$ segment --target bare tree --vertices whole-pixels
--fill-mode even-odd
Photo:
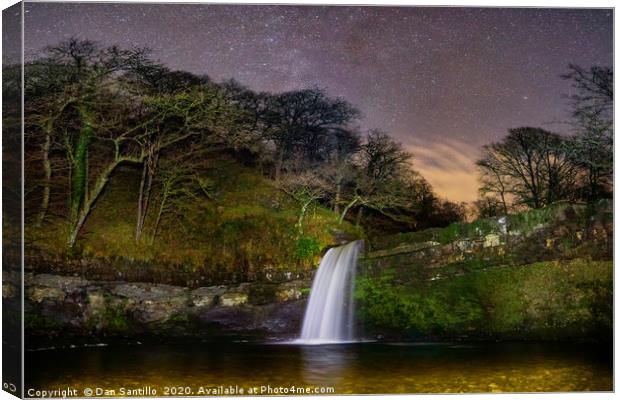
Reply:
[[[320,173],[330,185],[330,196],[332,199],[332,206],[335,213],[339,214],[343,201],[343,192],[346,186],[354,184],[356,172],[354,162],[354,158],[360,149],[361,144],[361,140],[358,132],[353,130],[343,130],[336,131],[329,139],[329,143],[327,151],[328,160],[319,167]]]
[[[358,111],[345,101],[340,99],[330,99],[322,89],[313,88],[289,92],[271,98],[268,106],[270,111],[268,116],[269,124],[268,138],[275,143],[276,151],[275,180],[279,180],[285,161],[297,151],[300,156],[310,161],[324,160],[327,139],[332,132],[342,129],[359,115]]]
[[[412,155],[403,149],[401,144],[395,141],[389,135],[376,130],[370,132],[356,157],[357,177],[340,216],[340,222],[344,221],[347,214],[353,207],[358,207],[360,214],[363,207],[371,208],[391,218],[398,218],[397,214],[389,211],[405,208],[411,205],[411,201],[414,197],[411,190],[418,174],[412,170],[410,163]]]
[[[43,176],[40,184],[41,190],[41,201],[36,220],[38,226],[42,224],[47,214],[49,208],[52,186],[52,176],[54,172],[53,162],[51,153],[63,134],[62,126],[66,126],[67,110],[74,102],[74,98],[70,97],[66,97],[59,94],[54,96],[36,97],[28,97],[27,110],[32,112],[26,112],[25,119],[25,127],[28,142],[37,142],[39,149],[39,156],[38,160],[41,164],[43,172]]]
[[[482,174],[483,193],[487,188],[496,191],[505,189],[504,195],[508,193],[513,196],[518,204],[522,204],[534,208],[540,208],[559,200],[571,198],[575,189],[574,168],[564,148],[564,140],[558,135],[539,128],[524,127],[509,130],[509,134],[503,141],[484,146],[484,156],[477,164]]]
[[[232,104],[223,91],[211,84],[207,84],[179,93],[153,96],[144,101],[149,114],[153,116],[145,128],[145,133],[138,140],[143,151],[141,180],[138,199],[135,240],[140,240],[148,210],[153,180],[157,173],[161,151],[173,145],[177,147],[183,144],[198,144],[202,147],[198,150],[204,157],[210,151],[232,148],[250,147],[258,138],[255,133],[248,129],[244,113]],[[183,171],[183,167],[176,170]]]
[[[478,218],[494,217],[498,217],[506,214],[505,205],[499,200],[495,197],[487,196],[482,196],[473,203],[474,208],[476,213],[475,217]]]
[[[613,70],[608,67],[593,66],[588,70],[576,65],[570,64],[568,73],[561,76],[565,79],[571,81],[576,93],[570,96],[572,123],[575,128],[576,135],[566,143],[566,150],[574,164],[579,168],[583,178],[583,197],[590,200],[611,194],[613,170]]]
[[[499,155],[489,146],[483,146],[483,156],[476,163],[479,173],[480,186],[479,191],[486,200],[489,194],[498,197],[501,205],[503,215],[508,215],[508,205],[507,196],[509,192],[509,187],[508,176],[504,173],[501,159],[498,158]]]
[[[572,81],[573,87],[577,91],[570,98],[572,102],[573,110],[572,109],[573,116],[579,119],[580,115],[586,114],[587,115],[598,114],[609,120],[613,111],[613,69],[609,67],[593,66],[588,70],[574,64],[569,64],[567,73],[562,75],[563,79]]]
[[[118,83],[117,76],[150,63],[147,49],[134,49],[124,50],[114,46],[102,48],[90,41],[70,39],[57,45],[46,48],[42,56],[28,66],[27,90],[33,101],[26,104],[31,110],[30,121],[44,136],[41,146],[44,173],[43,196],[39,221],[44,218],[49,202],[52,169],[49,157],[52,142],[58,136],[71,167],[70,173],[69,218],[71,227],[68,242],[71,248],[91,208],[117,164],[126,160],[119,147],[120,142],[130,133],[110,134],[122,130],[116,125],[120,118],[109,115],[109,110],[119,111],[120,107],[130,121],[134,118],[134,110]],[[112,143],[112,161],[95,172],[89,166],[89,149],[100,134]],[[89,187],[89,174],[94,172],[93,187]],[[58,122],[63,115],[68,115],[62,126]]]
[[[175,216],[179,219],[185,219],[187,214],[187,208],[189,204],[202,198],[207,199],[213,199],[215,191],[213,182],[206,176],[207,162],[206,152],[215,150],[211,148],[207,149],[195,144],[189,148],[181,150],[177,149],[170,155],[162,159],[162,164],[155,184],[158,188],[158,203],[150,241],[152,245],[158,234],[163,218],[167,215]]]
[[[298,173],[290,173],[282,177],[277,184],[280,189],[292,197],[299,205],[299,210],[298,219],[295,226],[298,230],[299,235],[303,235],[303,221],[310,206],[317,201],[325,197],[328,190],[328,186],[321,176],[311,171],[305,171]]]

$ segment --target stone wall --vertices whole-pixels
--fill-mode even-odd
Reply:
[[[454,224],[445,228],[394,235],[371,242],[371,249],[360,262],[356,290],[358,316],[368,335],[400,340],[591,340],[609,341],[612,336],[613,273],[613,212],[611,202],[600,202],[593,205],[563,204],[497,219],[479,220],[469,224]]]
[[[529,225],[523,222],[528,214],[517,215],[522,219],[507,220],[506,217],[467,224],[447,228],[381,238],[365,256],[360,264],[361,274],[376,275],[390,269],[399,279],[405,281],[443,279],[500,265],[521,265],[544,261],[589,257],[593,259],[611,259],[613,246],[613,223],[611,203],[601,203],[595,210],[589,209],[585,205],[561,204],[549,210],[533,210],[528,216],[533,220]],[[544,218],[539,215],[545,212]]]

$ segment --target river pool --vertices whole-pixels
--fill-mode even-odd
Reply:
[[[241,342],[218,342],[187,344],[134,344],[27,351],[26,395],[34,396],[34,391],[61,388],[75,389],[82,396],[85,390],[93,390],[93,395],[166,395],[252,394],[255,389],[260,394],[284,394],[305,393],[352,394],[487,392],[612,391],[612,346],[588,346],[580,344],[538,343],[478,343],[474,344],[428,343],[364,343],[314,346]]]

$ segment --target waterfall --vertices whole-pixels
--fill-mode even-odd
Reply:
[[[358,257],[363,247],[363,241],[355,241],[345,245],[330,249],[322,259],[312,285],[311,293],[306,310],[300,339],[295,342],[305,344],[313,344],[347,342],[354,341],[354,307],[353,294],[357,262]]]

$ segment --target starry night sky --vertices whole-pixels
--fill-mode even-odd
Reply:
[[[324,87],[331,95],[343,97],[362,111],[361,127],[385,130],[407,146],[416,158],[413,164],[433,185],[438,194],[452,200],[474,200],[478,194],[474,162],[480,145],[501,139],[512,126],[539,126],[558,132],[567,132],[567,102],[564,95],[570,92],[570,84],[559,78],[569,62],[588,67],[593,64],[613,65],[613,12],[609,10],[373,7],[329,6],[260,6],[177,4],[117,4],[26,3],[25,32],[27,58],[43,47],[72,36],[94,40],[104,44],[150,47],[155,57],[170,67],[208,75],[218,82],[232,77],[254,89],[276,92],[312,86]]]

